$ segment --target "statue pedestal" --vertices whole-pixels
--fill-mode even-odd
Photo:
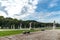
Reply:
[[[53,30],[55,30],[55,26],[53,26]]]
[[[30,22],[29,25],[29,31],[32,27],[32,22]]]
[[[55,30],[55,26],[56,28],[55,23],[55,22],[54,20],[53,26],[53,30]]]

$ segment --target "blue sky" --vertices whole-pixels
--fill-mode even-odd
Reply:
[[[24,20],[35,20],[41,22],[53,22],[55,19],[56,23],[60,23],[60,0],[0,0],[0,17],[1,15],[5,17],[10,17]]]

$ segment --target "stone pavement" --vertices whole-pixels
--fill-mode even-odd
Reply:
[[[24,35],[26,34],[19,34],[11,36],[1,37],[0,36],[0,40],[60,40],[60,30],[51,30],[47,31],[42,31],[36,32],[29,34]]]

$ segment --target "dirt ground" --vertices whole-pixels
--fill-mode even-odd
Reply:
[[[42,31],[36,32],[29,34],[21,34],[10,36],[4,37],[0,37],[0,40],[60,40],[60,30],[45,30],[47,31]]]

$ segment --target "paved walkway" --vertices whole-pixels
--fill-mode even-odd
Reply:
[[[20,34],[11,36],[5,37],[1,37],[0,40],[60,40],[60,30],[48,30],[50,31],[45,31],[35,32],[28,35],[26,35]]]

